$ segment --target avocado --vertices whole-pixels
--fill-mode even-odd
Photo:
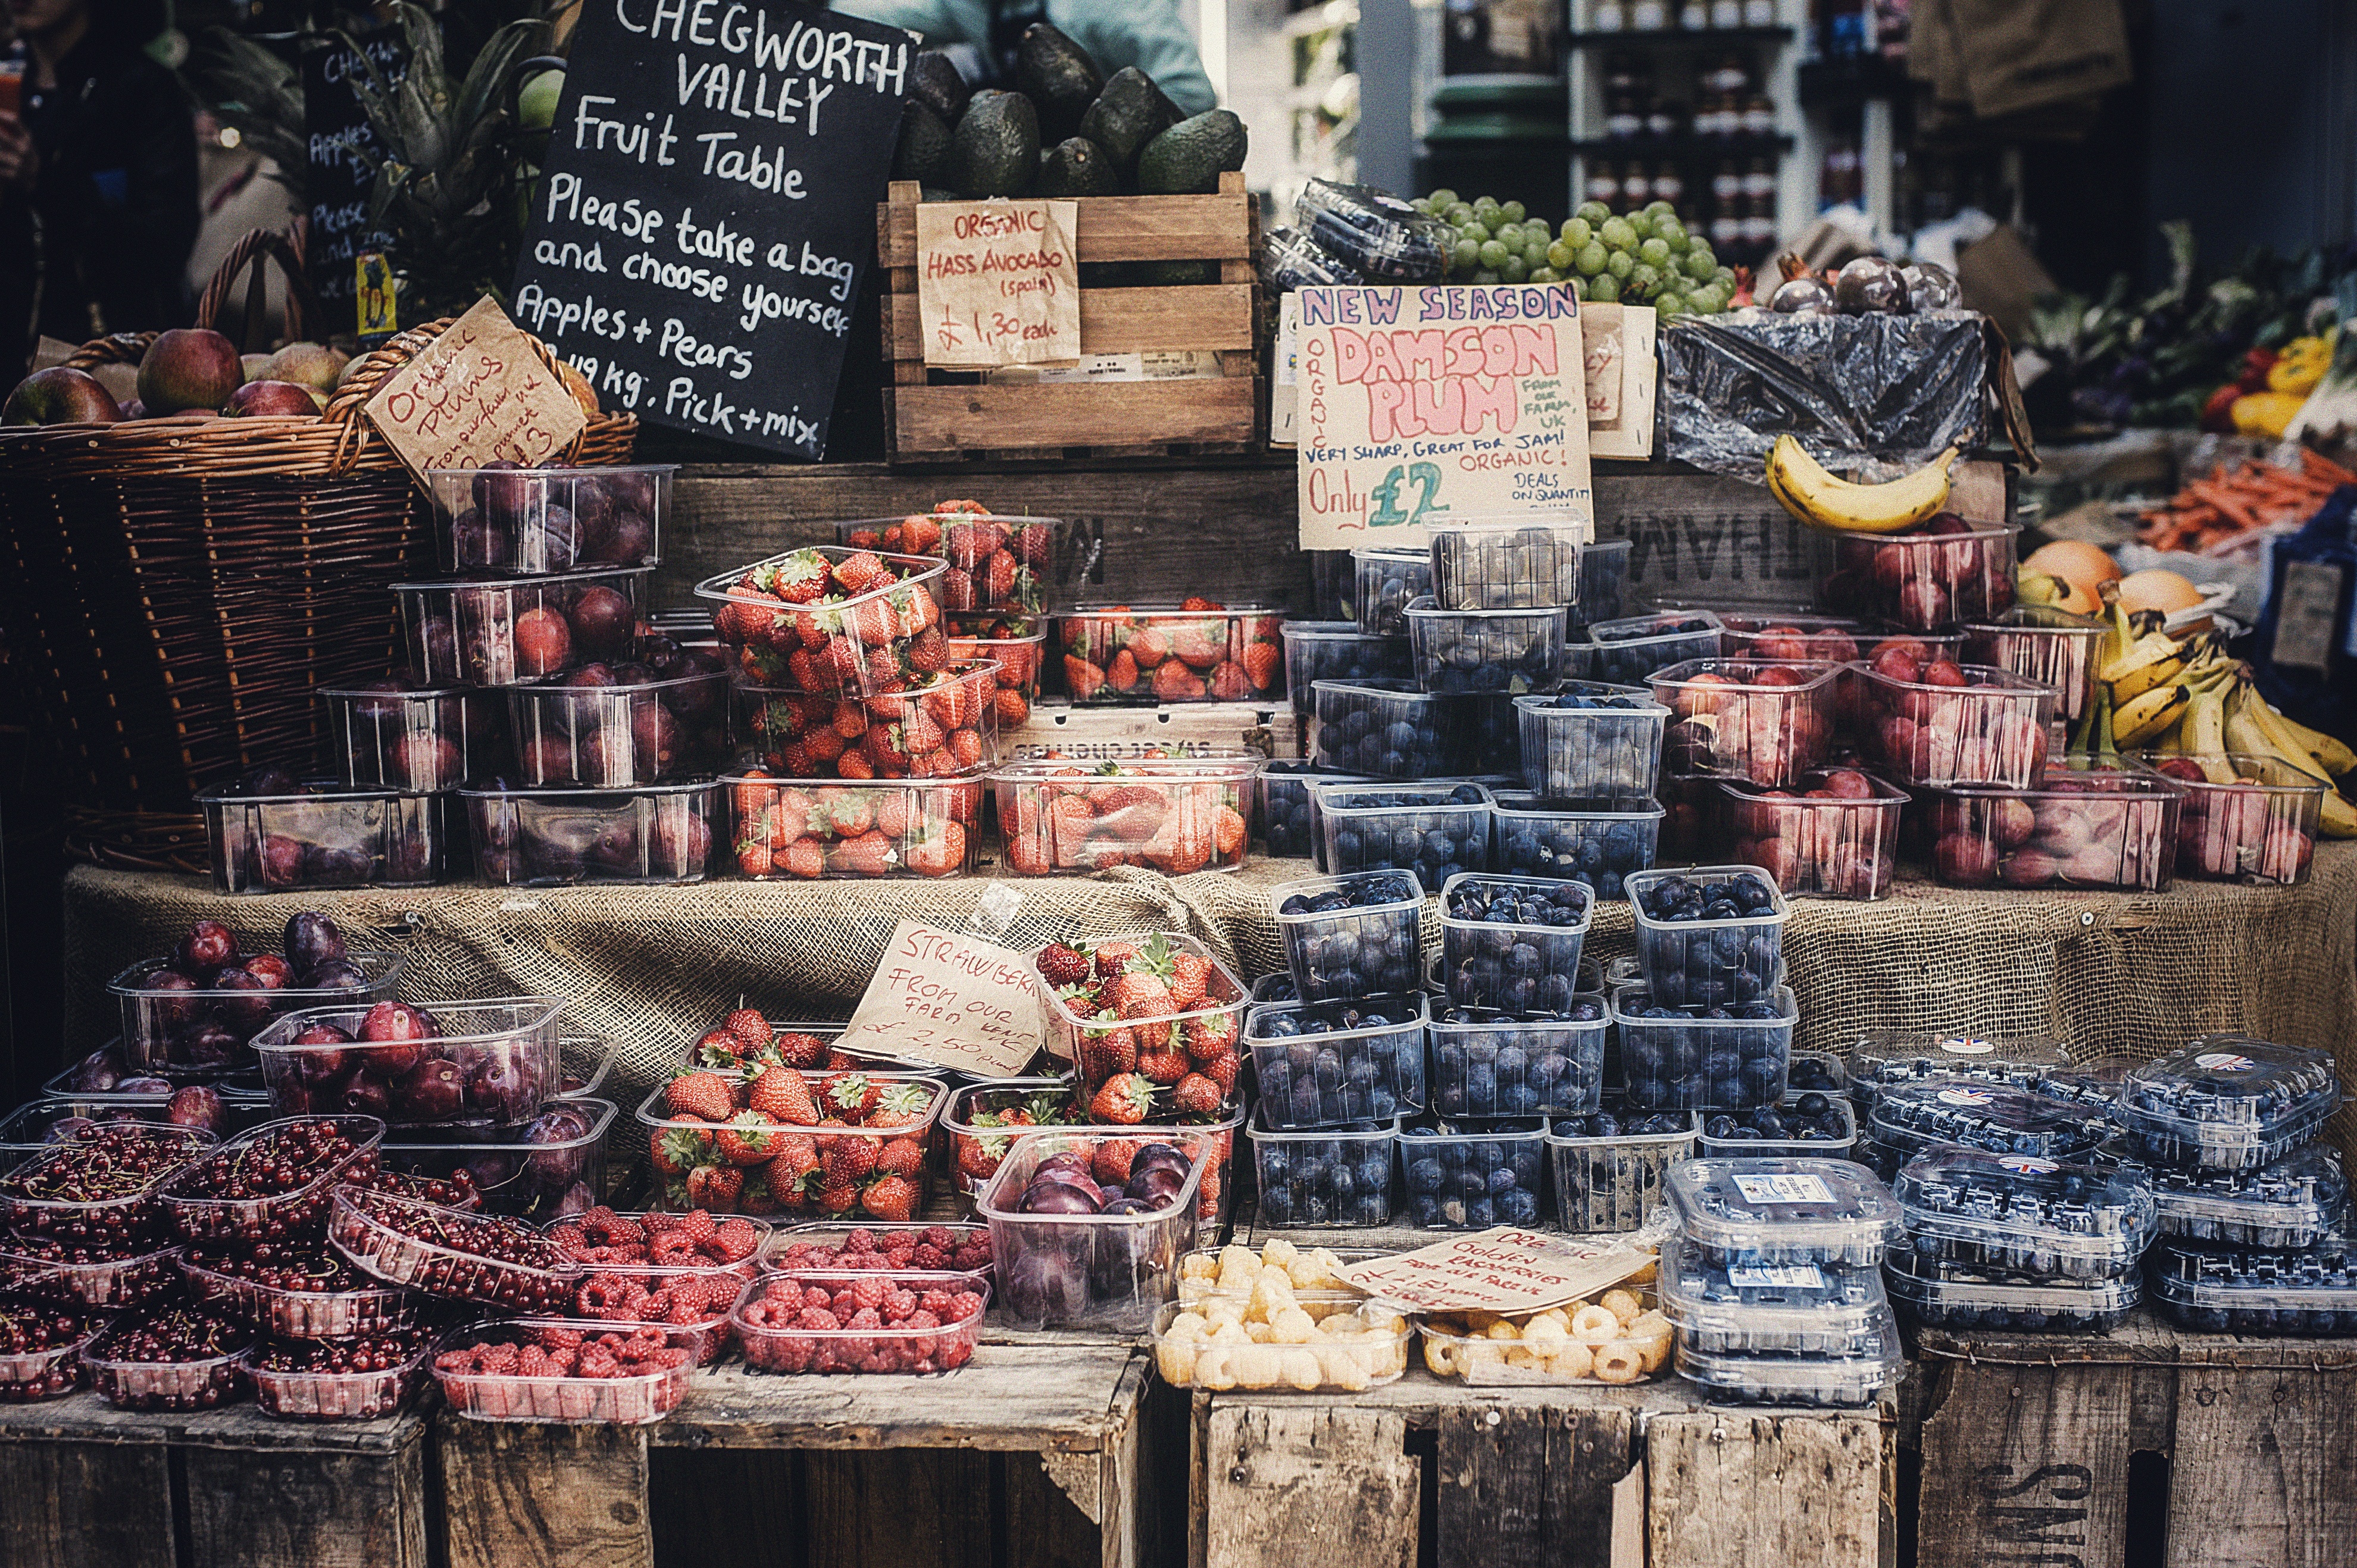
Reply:
[[[988,90],[975,93],[952,134],[945,182],[969,199],[1026,196],[1038,175],[1040,140],[1038,117],[1031,101],[1018,93]]]
[[[1035,102],[1044,134],[1052,141],[1060,141],[1076,133],[1082,115],[1105,85],[1103,73],[1089,53],[1052,24],[1039,21],[1026,27],[1017,48],[1015,72],[1017,86]]]
[[[952,141],[951,126],[924,102],[912,98],[906,103],[891,177],[896,180],[915,180],[927,183],[938,182],[948,166]]]
[[[941,50],[927,50],[918,53],[913,62],[909,97],[930,108],[946,126],[954,126],[962,117],[971,98],[971,90],[952,60]]]
[[[1247,131],[1239,118],[1228,109],[1214,109],[1178,123],[1148,142],[1139,155],[1136,174],[1137,189],[1147,194],[1216,193],[1221,172],[1242,169],[1248,145]]]
[[[1034,194],[1042,197],[1068,198],[1119,195],[1122,184],[1113,160],[1103,149],[1084,137],[1073,136],[1041,153],[1041,165]]]
[[[1184,116],[1146,73],[1136,67],[1125,67],[1108,80],[1101,92],[1082,117],[1079,133],[1102,147],[1125,172],[1134,169],[1138,151],[1156,136],[1178,123]]]

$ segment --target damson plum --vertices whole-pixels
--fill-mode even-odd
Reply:
[[[209,1086],[189,1086],[174,1092],[167,1106],[167,1120],[175,1124],[194,1127],[219,1133],[225,1115],[225,1106],[218,1090]]]
[[[182,971],[202,981],[238,962],[239,946],[235,933],[221,921],[208,918],[195,921],[175,952],[175,962]]]
[[[502,1048],[494,1048],[488,1058],[473,1068],[467,1079],[468,1094],[476,1109],[490,1111],[498,1120],[510,1122],[522,1119],[520,1113],[528,1107],[533,1090],[514,1052]]]
[[[587,1150],[582,1141],[588,1137],[592,1127],[589,1113],[575,1105],[559,1105],[543,1112],[528,1124],[521,1140],[527,1144],[543,1145],[525,1159],[525,1174],[542,1192],[555,1194],[580,1181],[587,1165]]]
[[[375,1004],[362,1018],[358,1037],[364,1042],[376,1043],[423,1041],[438,1037],[441,1031],[430,1015],[411,1004],[388,1001]]]
[[[550,607],[537,606],[517,616],[511,634],[517,671],[528,675],[544,675],[562,670],[573,653],[574,633],[565,618]]]
[[[573,606],[570,618],[572,634],[586,651],[608,652],[626,647],[635,628],[636,617],[630,601],[616,590],[599,584],[584,589]]]
[[[282,990],[294,982],[294,972],[286,959],[275,954],[264,953],[248,956],[241,966],[266,990]]]
[[[220,1016],[231,1028],[249,1035],[259,1030],[274,1014],[264,993],[269,989],[260,979],[243,968],[234,967],[222,970],[213,979],[211,989],[227,993],[253,993],[225,995],[214,1004]]]
[[[1158,1209],[1176,1202],[1186,1181],[1185,1172],[1164,1165],[1157,1165],[1142,1171],[1134,1170],[1124,1194],[1125,1197],[1146,1204]]]
[[[509,531],[492,525],[479,507],[468,507],[451,519],[450,531],[452,558],[457,567],[461,571],[502,570],[511,564]]]
[[[1059,1180],[1036,1177],[1022,1195],[1019,1206],[1025,1213],[1073,1215],[1094,1214],[1102,1210],[1092,1182],[1085,1189],[1081,1184],[1086,1177]]]
[[[371,1115],[382,1119],[392,1111],[392,1096],[384,1080],[355,1071],[345,1081],[334,1098],[333,1110],[346,1113]]]
[[[393,1108],[406,1120],[424,1122],[449,1121],[457,1115],[464,1102],[467,1079],[455,1061],[438,1058],[421,1061],[393,1086]]]
[[[104,1093],[113,1090],[124,1076],[121,1059],[117,1052],[110,1046],[91,1053],[76,1065],[67,1079],[67,1087],[77,1093]]]
[[[172,1085],[166,1079],[149,1074],[123,1079],[117,1086],[117,1093],[141,1095],[167,1095],[172,1091]]]
[[[1089,1294],[1085,1258],[1072,1258],[1057,1250],[1044,1247],[1020,1251],[1013,1259],[1000,1264],[999,1273],[1005,1293],[1005,1306],[1011,1320],[1019,1325],[1067,1321],[1081,1316],[1088,1306]]]

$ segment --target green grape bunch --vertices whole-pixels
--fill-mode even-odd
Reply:
[[[1734,271],[1718,263],[1706,239],[1688,231],[1669,202],[1655,201],[1637,211],[1617,216],[1602,202],[1585,202],[1557,228],[1530,217],[1522,201],[1499,202],[1486,196],[1467,202],[1452,190],[1440,188],[1413,201],[1416,210],[1451,230],[1448,280],[1472,284],[1570,283],[1584,302],[1650,304],[1666,319],[1681,315],[1717,315],[1727,309],[1738,285]]]

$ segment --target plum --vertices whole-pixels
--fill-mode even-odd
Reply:
[[[236,964],[240,955],[238,940],[230,928],[221,921],[208,918],[195,921],[175,950],[174,962],[184,972],[202,981],[210,978],[220,971]]]
[[[209,1086],[188,1086],[172,1094],[167,1105],[167,1119],[170,1123],[220,1133],[225,1115],[225,1105],[218,1090]]]
[[[468,1074],[468,1092],[477,1109],[491,1112],[502,1122],[519,1121],[529,1101],[531,1086],[526,1082],[517,1051],[500,1048],[490,1053]],[[545,1141],[533,1139],[527,1133],[526,1142]]]
[[[44,1133],[45,1143],[59,1144],[76,1141],[98,1127],[99,1123],[91,1118],[81,1116],[63,1116],[51,1122]]]
[[[392,1103],[404,1120],[416,1122],[444,1122],[457,1118],[465,1101],[466,1078],[457,1064],[447,1059],[432,1058],[422,1060],[392,1086]]]
[[[1152,1165],[1167,1165],[1176,1169],[1183,1178],[1193,1164],[1188,1155],[1173,1144],[1162,1141],[1144,1144],[1138,1149],[1131,1165],[1132,1174]]]
[[[391,747],[386,770],[392,781],[405,789],[428,792],[442,789],[459,780],[463,771],[463,757],[456,742],[447,736],[430,731],[414,731],[404,734]]]
[[[1077,1317],[1084,1312],[1088,1303],[1088,1283],[1083,1261],[1047,1247],[1025,1249],[998,1268],[1005,1294],[1004,1305],[1010,1321],[1017,1326],[1039,1326]]]
[[[124,1077],[121,1058],[113,1047],[106,1047],[91,1053],[75,1065],[66,1079],[66,1086],[73,1091],[84,1093],[103,1093],[113,1091]]]
[[[143,1029],[151,1026],[159,1030],[172,1030],[184,1026],[195,1016],[198,1004],[190,994],[199,988],[195,981],[174,968],[154,970],[135,983],[141,996],[137,1010]]]
[[[1036,1214],[1086,1215],[1100,1212],[1101,1201],[1092,1182],[1084,1187],[1087,1177],[1075,1176],[1069,1180],[1054,1180],[1037,1176],[1023,1193],[1017,1206],[1021,1212]]]
[[[269,953],[250,956],[242,965],[243,969],[267,990],[282,990],[291,983],[293,977],[292,966],[280,955]]]
[[[635,628],[636,615],[629,600],[614,588],[599,584],[584,589],[570,612],[571,631],[586,650],[608,653],[627,646]]]
[[[370,982],[358,967],[341,958],[321,965],[303,977],[303,989],[328,991],[363,991]]]
[[[1126,1216],[1150,1213],[1161,1206],[1139,1197],[1124,1197],[1109,1203],[1101,1212],[1107,1216]]]
[[[517,616],[511,635],[516,670],[526,675],[544,675],[563,670],[572,655],[575,634],[564,617],[547,607],[536,607]]]
[[[245,1043],[244,1038],[231,1032],[218,1022],[204,1021],[197,1024],[180,1036],[172,1057],[176,1065],[191,1069],[211,1069],[228,1068]]]
[[[149,1075],[124,1078],[117,1083],[115,1091],[122,1094],[145,1096],[170,1095],[173,1086],[164,1078]]]
[[[655,871],[671,875],[688,875],[702,872],[709,859],[712,844],[711,830],[703,817],[691,811],[683,809],[663,813],[655,824],[652,857]]]
[[[221,970],[214,979],[213,989],[225,993],[215,1004],[219,1015],[227,1025],[249,1036],[264,1026],[274,1012],[267,998],[268,988],[260,978],[240,966]]]
[[[542,1192],[557,1193],[580,1181],[587,1165],[587,1147],[584,1142],[592,1129],[587,1112],[565,1104],[545,1110],[528,1123],[520,1141],[527,1144],[552,1145],[538,1148],[525,1159],[524,1173]]]
[[[400,1079],[414,1069],[424,1052],[425,1043],[419,1040],[399,1040],[360,1047],[350,1054],[360,1070],[369,1075],[388,1082]]]
[[[1816,278],[1805,275],[1787,279],[1777,286],[1767,301],[1767,308],[1773,313],[1805,316],[1831,316],[1837,308],[1835,294]]]
[[[1157,1209],[1176,1203],[1186,1182],[1185,1175],[1166,1165],[1156,1165],[1134,1173],[1125,1190],[1125,1197],[1149,1203]]]
[[[536,517],[525,521],[520,550],[527,560],[537,560],[539,571],[557,571],[572,567],[583,555],[580,530],[574,513],[565,507],[552,502],[542,508]]]
[[[461,571],[503,570],[511,564],[510,532],[493,524],[479,507],[468,507],[456,515],[450,522],[451,554],[454,564]]]
[[[1844,314],[1904,313],[1908,304],[1908,288],[1899,268],[1880,257],[1860,256],[1845,264],[1835,275],[1833,292],[1835,304]]]
[[[363,1018],[358,1032],[360,1041],[373,1043],[423,1041],[440,1037],[439,1025],[424,1010],[404,1003],[383,1001],[372,1005]]]

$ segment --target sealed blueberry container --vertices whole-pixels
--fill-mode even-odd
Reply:
[[[1564,660],[1564,616],[1559,608],[1519,609],[1445,609],[1427,596],[1412,601],[1405,608],[1415,681],[1426,692],[1451,696],[1523,693],[1550,686],[1560,678]]]
[[[1559,1014],[1570,1009],[1595,897],[1589,886],[1574,879],[1468,875],[1452,875],[1441,886],[1442,978],[1448,998],[1458,1005]]]
[[[1694,1155],[1700,1119],[1693,1111],[1637,1112],[1614,1096],[1592,1114],[1552,1118],[1546,1140],[1552,1167],[1556,1219],[1563,1230],[1575,1233],[1628,1232],[1641,1229],[1649,1212],[1663,1202],[1667,1172],[1674,1165]]]
[[[1717,659],[1720,655],[1722,626],[1717,614],[1707,610],[1693,610],[1589,621],[1585,640],[1566,644],[1566,673],[1571,678],[1629,685],[1645,685],[1655,671],[1691,660]]]
[[[1497,872],[1519,875],[1573,879],[1587,885],[1599,900],[1624,897],[1626,877],[1652,866],[1665,809],[1650,798],[1546,800],[1529,793],[1491,789],[1492,864]]]
[[[1623,879],[1636,923],[1637,955],[1655,1000],[1663,1005],[1709,1007],[1758,1000],[1773,991],[1784,980],[1783,931],[1790,908],[1767,872],[1754,865],[1721,865],[1637,873]]]
[[[1296,229],[1370,283],[1438,283],[1446,272],[1454,235],[1445,223],[1419,212],[1406,201],[1373,186],[1347,184],[1314,178],[1308,181],[1294,205]]]
[[[1846,1097],[1815,1090],[1788,1092],[1780,1103],[1737,1111],[1714,1111],[1705,1117],[1700,1152],[1704,1156],[1855,1158],[1861,1135],[1854,1112]]]
[[[2201,1243],[2269,1251],[2296,1251],[2312,1247],[2330,1235],[2347,1209],[2348,1187],[2340,1155],[2329,1145],[2313,1143],[2268,1165],[2247,1171],[2182,1170],[2137,1166],[2150,1186],[2159,1235]]]
[[[1309,286],[1359,286],[1367,280],[1351,265],[1292,227],[1280,226],[1269,231],[1259,260],[1259,272],[1265,286],[1273,294],[1281,294]]]
[[[2108,1108],[2119,1100],[2127,1073],[2140,1064],[2136,1058],[2114,1055],[2098,1057],[2040,1071],[2027,1082],[2026,1087],[2050,1098]]]
[[[1286,682],[1296,717],[1307,719],[1315,716],[1313,682],[1322,680],[1351,682],[1372,679],[1408,680],[1415,674],[1410,642],[1406,637],[1369,634],[1349,621],[1287,621],[1279,628],[1285,650]]]
[[[1426,1230],[1483,1230],[1501,1225],[1529,1227],[1539,1223],[1547,1122],[1541,1117],[1453,1121],[1438,1118],[1419,1119],[1402,1127],[1399,1152],[1409,1224]]]
[[[1448,1007],[1434,1016],[1429,1026],[1433,1108],[1437,1114],[1453,1118],[1547,1114],[1585,1115],[1599,1109],[1608,1009],[1602,996],[1581,995],[1561,1015],[1507,1014],[1481,1008]]]
[[[1426,1029],[1429,1013],[1422,993],[1331,1003],[1271,1003],[1254,1008],[1246,1021],[1244,1045],[1251,1055],[1260,1090],[1260,1113],[1265,1126],[1277,1131],[1335,1127],[1362,1121],[1386,1121],[1426,1106]]]
[[[1964,1147],[1933,1146],[1910,1160],[1894,1180],[1893,1192],[1907,1215],[1910,1235],[1905,1246],[1919,1261],[2025,1273],[2044,1280],[2080,1282],[2115,1279],[2133,1273],[2155,1232],[2155,1198],[2136,1173]]]
[[[1888,1165],[1886,1178],[1915,1155],[1935,1144],[1952,1144],[1996,1154],[2070,1163],[2093,1151],[2111,1134],[2112,1123],[2102,1109],[2057,1101],[2025,1090],[1971,1079],[1937,1079],[1888,1088],[1877,1098],[1869,1122],[1869,1138]]]
[[[1350,552],[1354,569],[1354,602],[1359,630],[1372,635],[1404,638],[1406,633],[1405,607],[1411,600],[1432,594],[1433,588],[1429,553],[1422,548],[1356,548]]]
[[[1459,727],[1449,700],[1426,693],[1407,681],[1371,680],[1358,682],[1316,682],[1313,685],[1313,704],[1317,722],[1313,757],[1321,767],[1388,779],[1417,779],[1443,775],[1450,769]]]
[[[2178,1326],[2199,1331],[2246,1335],[2322,1337],[2357,1335],[2357,1251],[2346,1236],[2335,1235],[2303,1251],[2222,1252],[2166,1240],[2153,1250],[2148,1269],[2153,1297],[2160,1311]]]
[[[1848,1359],[1876,1357],[1895,1329],[1878,1265],[1762,1264],[1719,1265],[1704,1262],[1675,1236],[1662,1245],[1656,1288],[1663,1311],[1694,1348],[1713,1356],[1784,1356]]]
[[[1657,1003],[1649,991],[1632,987],[1615,992],[1609,999],[1620,1044],[1623,1081],[1631,1106],[1642,1110],[1697,1108],[1736,1111],[1779,1104],[1786,1094],[1791,1041],[1798,1021],[1797,1003],[1789,988],[1781,987],[1761,1000],[1707,1009],[1670,1007]]]
[[[1575,618],[1580,612],[1584,549],[1578,525],[1558,525],[1534,519],[1471,519],[1462,522],[1427,524],[1426,532],[1431,553],[1434,598],[1441,607],[1454,610],[1570,609]]]
[[[1314,809],[1322,831],[1325,864],[1333,875],[1394,870],[1414,871],[1425,886],[1440,886],[1458,875],[1488,869],[1491,834],[1489,795],[1480,784],[1468,783],[1408,784],[1386,780],[1369,784],[1314,784]]]
[[[2128,1073],[2115,1114],[2136,1150],[2147,1159],[2169,1166],[2235,1170],[2268,1165],[2313,1137],[2341,1101],[2332,1060],[2321,1052],[2230,1034],[2202,1036],[2179,1051]]]
[[[1337,1128],[1286,1131],[1268,1126],[1258,1111],[1246,1128],[1254,1151],[1261,1220],[1273,1226],[1309,1228],[1378,1227],[1390,1221],[1398,1117],[1365,1121]]]
[[[1568,638],[1585,641],[1592,624],[1622,618],[1627,580],[1633,551],[1633,540],[1621,539],[1589,542],[1583,546],[1580,560],[1580,587],[1577,600],[1567,612]]]
[[[1953,1330],[2107,1333],[2123,1324],[2142,1297],[2142,1281],[2134,1270],[2116,1277],[2090,1280],[2058,1280],[2025,1272],[1949,1262],[1895,1248],[1885,1266],[1886,1285],[1894,1305],[1916,1322]]]
[[[1691,1346],[1682,1337],[1676,1349],[1676,1369],[1680,1376],[1696,1384],[1709,1402],[1813,1409],[1857,1409],[1875,1403],[1882,1390],[1897,1381],[1906,1364],[1894,1322],[1874,1354],[1854,1358],[1834,1358],[1715,1355]]]
[[[1272,893],[1276,918],[1297,994],[1303,1001],[1316,1002],[1418,991],[1422,982],[1421,921],[1424,890],[1412,872],[1389,871],[1297,880],[1279,885]]]
[[[1587,681],[1564,682],[1551,691],[1515,698],[1524,783],[1534,794],[1555,799],[1641,799],[1653,794],[1659,775],[1668,708],[1653,701],[1646,689]]]
[[[1312,804],[1313,786],[1323,783],[1369,783],[1364,776],[1334,772],[1301,759],[1280,759],[1265,763],[1254,782],[1255,828],[1273,857],[1313,859],[1320,871],[1327,870],[1323,835],[1316,821]]]
[[[1904,1213],[1888,1188],[1858,1164],[1821,1159],[1711,1158],[1687,1161],[1671,1167],[1665,1188],[1697,1262],[1714,1267],[1788,1264],[1864,1267],[1882,1260],[1886,1248],[1904,1234]]]
[[[2043,1075],[2068,1068],[2070,1059],[2061,1044],[2042,1038],[1999,1040],[1976,1036],[1887,1032],[1860,1036],[1849,1048],[1847,1065],[1852,1090],[1861,1117],[1870,1116],[1875,1101],[1886,1087],[1922,1082],[1933,1079],[1955,1078],[2028,1088]]]

